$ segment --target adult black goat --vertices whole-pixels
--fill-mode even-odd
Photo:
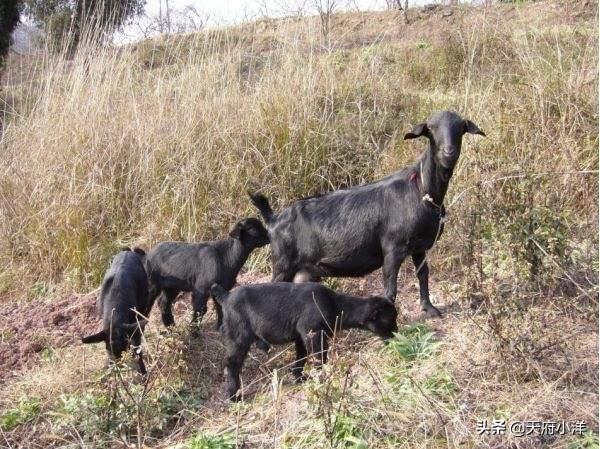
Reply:
[[[443,228],[444,207],[443,202],[454,168],[460,155],[462,136],[466,133],[485,135],[475,124],[450,111],[442,111],[434,114],[425,122],[417,124],[404,138],[428,137],[429,148],[415,164],[376,182],[297,201],[278,214],[274,214],[266,198],[259,194],[250,194],[251,198],[266,222],[272,248],[273,281],[316,280],[323,276],[362,276],[382,267],[386,298],[395,301],[399,268],[403,260],[410,254],[417,271],[422,309],[430,317],[442,316],[430,302],[428,285],[429,271],[425,256],[439,236]]]

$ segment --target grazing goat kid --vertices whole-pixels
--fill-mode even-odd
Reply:
[[[164,326],[174,325],[172,304],[180,292],[192,292],[193,317],[192,324],[206,313],[210,287],[214,283],[218,283],[229,289],[234,286],[238,273],[253,250],[269,243],[267,231],[261,222],[255,218],[248,218],[238,222],[229,234],[229,238],[212,242],[189,243],[181,242],[168,242],[160,243],[149,252],[145,261],[150,283],[150,302],[154,302],[157,296],[162,293],[160,303]],[[221,323],[221,307],[215,303],[217,315],[217,328]]]
[[[297,382],[301,380],[306,357],[310,354],[320,355],[322,363],[327,361],[328,338],[332,337],[334,330],[354,328],[366,329],[385,339],[392,337],[397,330],[396,318],[397,313],[393,303],[381,297],[360,298],[338,293],[318,283],[289,283],[283,282],[246,285],[228,292],[219,285],[212,285],[211,295],[223,308],[223,323],[222,330],[226,339],[227,355],[226,363],[227,393],[232,400],[241,399],[238,392],[240,385],[240,371],[250,346],[256,342],[258,347],[295,342],[296,358],[292,371]]]
[[[462,137],[466,133],[485,135],[475,124],[450,111],[434,113],[427,121],[416,125],[403,138],[427,137],[430,146],[417,163],[377,182],[328,193],[321,196],[302,199],[275,215],[265,196],[257,194],[249,196],[264,218],[271,242],[273,272],[272,281],[293,281],[317,280],[324,276],[362,276],[382,267],[386,299],[395,301],[397,290],[397,275],[402,261],[410,255],[416,268],[420,289],[421,308],[429,316],[442,316],[430,301],[428,283],[429,271],[425,256],[443,230],[444,198],[461,150]]]
[[[138,248],[133,249],[125,248],[114,257],[109,269],[104,276],[98,301],[99,311],[103,318],[103,329],[97,333],[82,338],[83,344],[105,342],[107,352],[111,359],[118,359],[127,348],[132,347],[134,358],[137,362],[139,372],[145,375],[146,371],[140,347],[142,334],[151,306],[148,302],[148,282],[143,262],[146,253]]]

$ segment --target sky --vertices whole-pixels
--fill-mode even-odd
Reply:
[[[168,5],[173,18],[173,22],[188,23],[187,17],[194,17],[196,23],[202,23],[202,27],[213,28],[237,24],[266,17],[277,17],[294,15],[301,11],[306,15],[316,14],[315,5],[319,2],[322,6],[328,2],[335,2],[337,11],[350,10],[359,10],[363,11],[382,10],[386,8],[386,0],[146,0],[145,15],[136,19],[133,23],[126,26],[114,36],[114,43],[123,43],[135,41],[152,35],[159,34],[157,19],[162,14],[164,18]],[[30,45],[30,36],[36,31],[32,24],[25,18],[15,33],[13,50],[26,52]],[[423,5],[429,3],[441,2],[445,0],[409,0],[410,6]],[[192,31],[198,28],[191,28],[186,30],[174,29],[171,32]],[[192,7],[195,12],[190,14],[188,7]]]
[[[208,15],[211,24],[216,26],[221,25],[237,23],[250,19],[255,19],[263,16],[265,11],[271,16],[279,16],[288,14],[296,11],[304,5],[304,9],[307,9],[317,1],[327,1],[325,0],[147,0],[146,13],[158,15],[161,3],[164,11],[167,2],[172,9],[181,9],[189,5],[196,8],[199,13]],[[384,9],[386,0],[351,0],[352,6],[356,5],[361,9]],[[335,0],[341,5],[341,9],[347,9],[348,0]]]
[[[181,17],[181,12],[189,6],[193,7],[207,28],[211,28],[235,24],[264,17],[277,17],[294,14],[301,10],[308,14],[315,13],[315,2],[335,1],[337,10],[381,10],[386,8],[386,0],[147,0],[145,13],[150,19],[157,18],[162,11],[164,17],[167,3],[174,17]],[[140,38],[143,33],[141,29],[146,25],[140,23],[125,27],[119,40],[135,40]],[[423,0],[411,0],[410,3],[428,3]]]

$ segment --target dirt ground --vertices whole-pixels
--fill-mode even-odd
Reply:
[[[81,336],[90,333],[99,327],[99,318],[96,311],[96,292],[84,295],[70,294],[59,299],[47,300],[8,301],[0,303],[0,385],[14,377],[20,372],[28,369],[40,361],[45,349],[64,347],[79,343]]]
[[[81,337],[99,330],[101,326],[101,320],[96,307],[98,290],[84,294],[72,293],[59,298],[36,299],[16,301],[7,300],[0,303],[0,386],[42,361],[46,351],[80,344]],[[380,274],[376,273],[365,278],[346,282],[345,286],[355,294],[367,296],[382,290]],[[399,301],[411,302],[412,306],[400,313],[418,314],[418,293],[413,281],[405,279],[399,293]],[[238,284],[244,284],[269,281],[269,276],[253,273],[242,273],[238,279]],[[181,319],[185,319],[189,308],[189,298],[182,294],[175,306],[175,315]],[[152,320],[159,320],[159,313],[153,311]],[[406,316],[401,316],[401,320],[418,318]],[[400,297],[410,292],[410,299]]]
[[[101,319],[96,307],[98,290],[85,294],[72,293],[59,298],[36,299],[15,301],[6,300],[0,303],[0,386],[27,370],[30,369],[42,360],[46,351],[80,344],[81,337],[99,330],[101,326]],[[175,306],[175,314],[184,320],[189,300],[186,294],[181,296]],[[247,273],[239,277],[241,284],[259,281],[265,282],[269,277]],[[159,320],[159,314],[154,310],[153,319]]]

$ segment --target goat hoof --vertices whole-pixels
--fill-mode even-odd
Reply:
[[[442,317],[442,315],[440,311],[435,307],[433,306],[427,307],[429,308],[424,309],[426,317],[431,318],[438,318]]]

